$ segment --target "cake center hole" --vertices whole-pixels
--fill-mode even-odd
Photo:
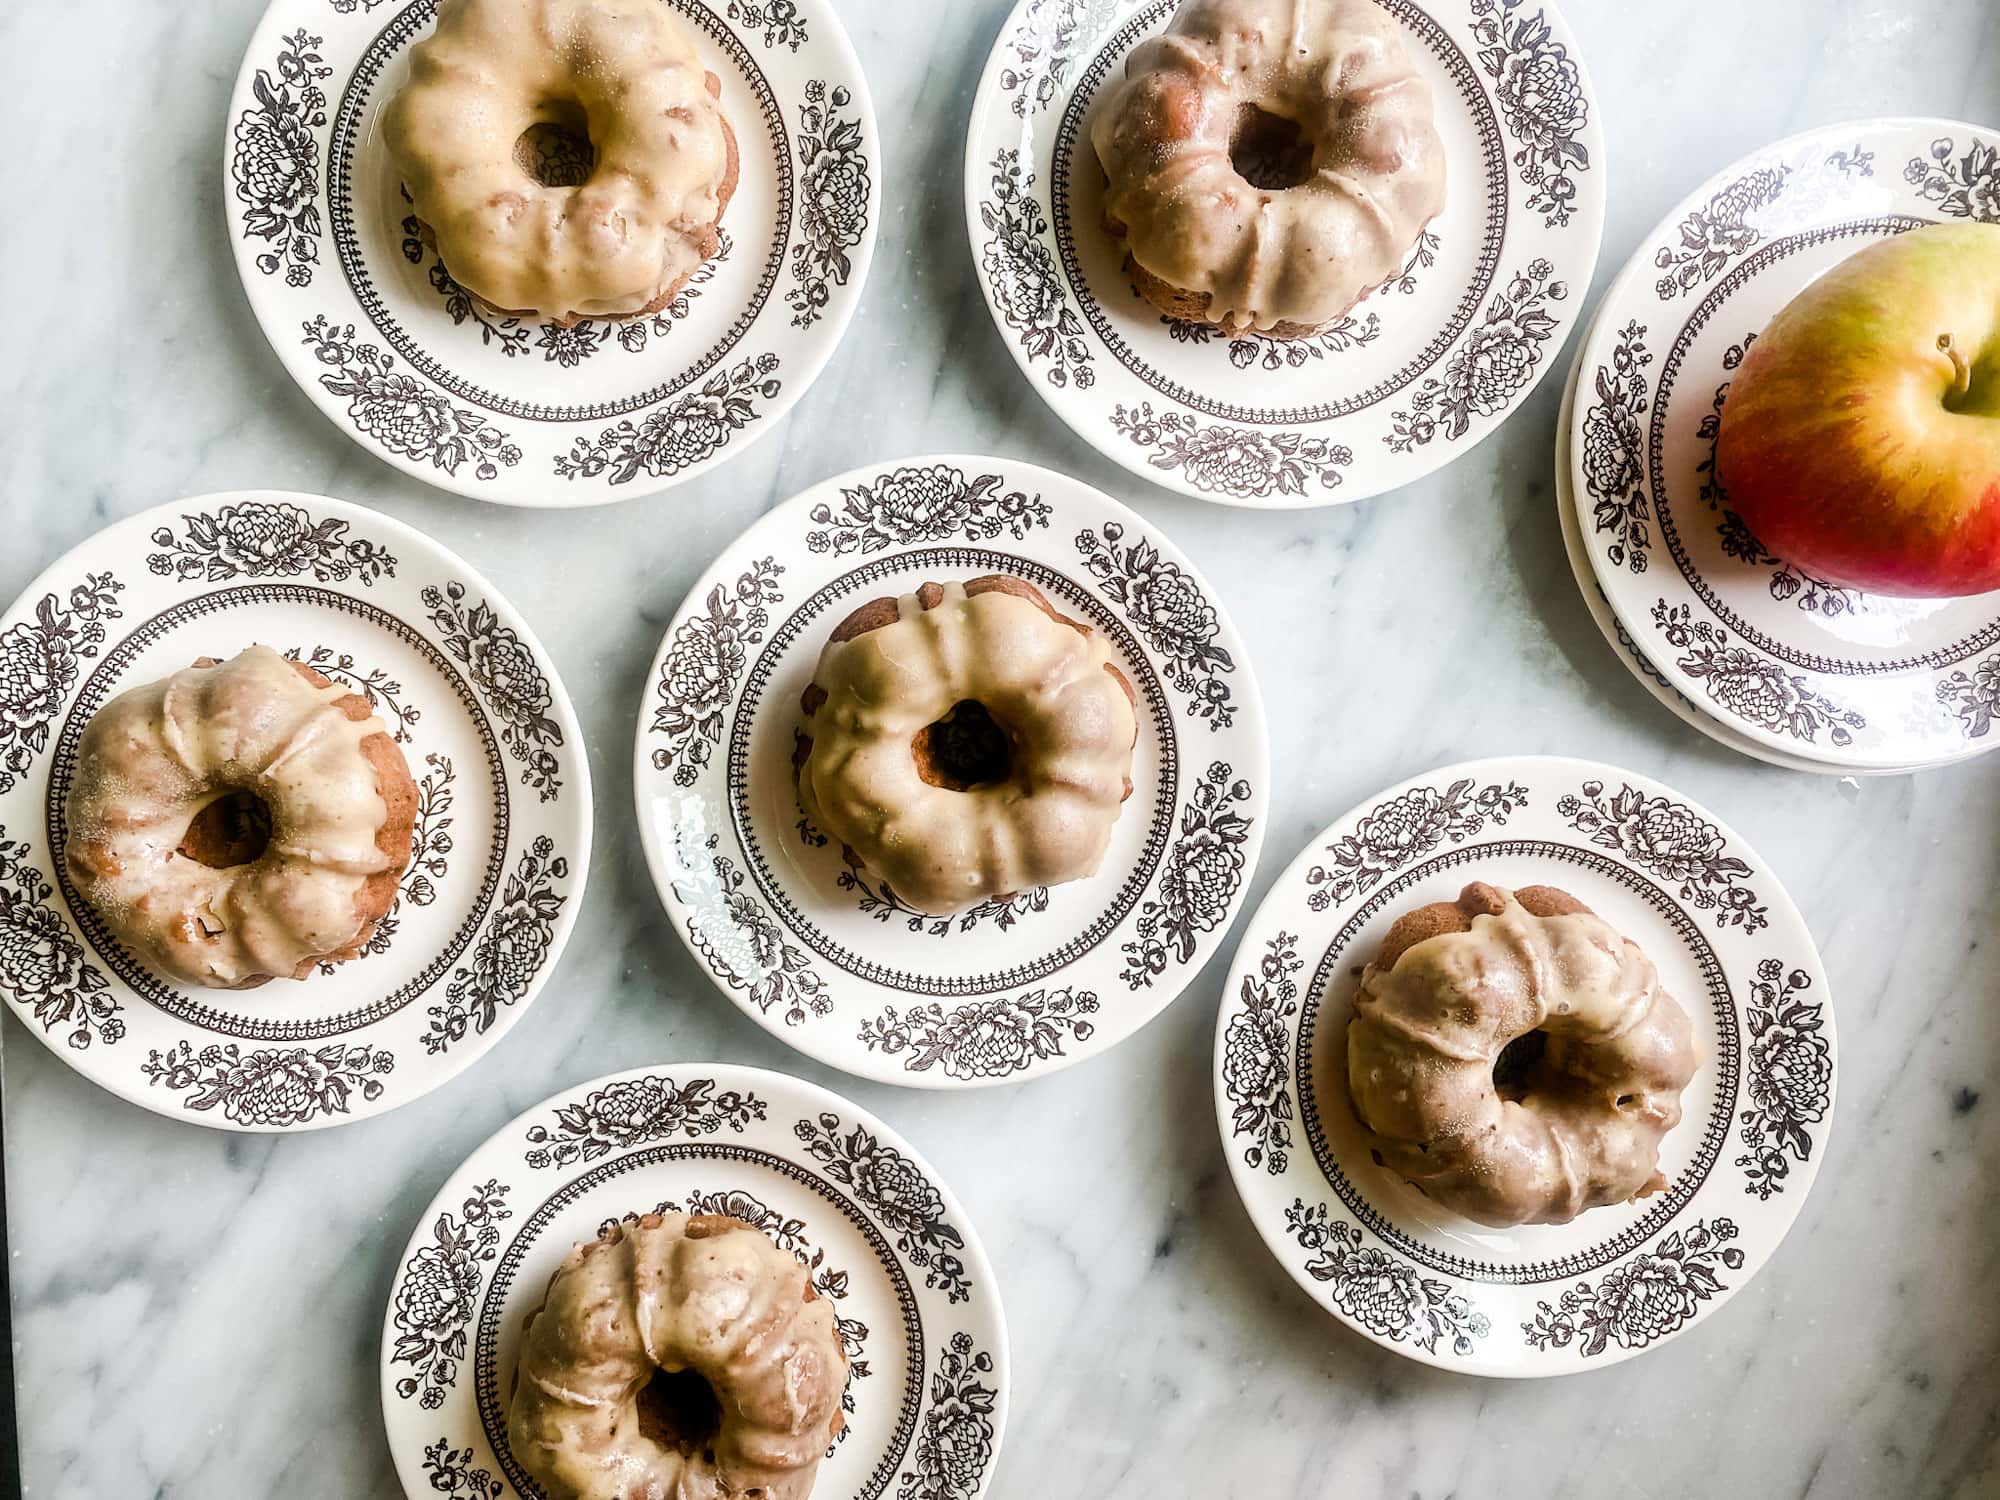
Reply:
[[[550,117],[530,125],[517,139],[513,153],[517,164],[531,179],[544,186],[558,188],[577,187],[590,177],[595,165],[595,154],[589,137],[587,119],[581,107],[569,101],[554,101],[545,108]]]
[[[1300,185],[1313,175],[1313,148],[1296,122],[1265,110],[1250,102],[1240,107],[1230,143],[1230,158],[1237,172],[1253,186],[1261,190],[1280,191]]]
[[[962,700],[914,737],[912,751],[920,777],[930,785],[961,792],[1006,782],[1012,771],[1012,744],[1007,730],[976,700]]]
[[[1518,1102],[1527,1093],[1531,1077],[1538,1067],[1547,1049],[1548,1035],[1540,1029],[1522,1035],[1506,1045],[1494,1063],[1493,1076],[1496,1093],[1502,1100]]]
[[[637,1405],[641,1435],[675,1451],[712,1457],[712,1446],[720,1425],[721,1406],[710,1383],[693,1370],[670,1372],[656,1370],[640,1393]]]
[[[190,823],[177,852],[210,868],[224,869],[250,863],[262,857],[271,839],[272,821],[268,805],[252,791],[237,788],[205,806]]]

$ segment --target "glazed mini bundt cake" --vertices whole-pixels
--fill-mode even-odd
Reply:
[[[873,600],[852,612],[831,634],[803,700],[796,759],[800,807],[820,830],[842,842],[850,862],[876,872],[901,900],[918,911],[948,915],[989,898],[1093,875],[1127,796],[1137,727],[1131,683],[1113,661],[1108,643],[1088,625],[1059,614],[1039,590],[1017,577],[991,575],[943,585],[927,582],[913,594]]]
[[[1568,1222],[1588,1209],[1644,1196],[1665,1186],[1657,1167],[1661,1140],[1681,1119],[1681,1094],[1701,1062],[1688,1013],[1665,992],[1651,960],[1574,897],[1554,887],[1502,888],[1474,882],[1454,902],[1427,905],[1401,916],[1364,972],[1345,1040],[1350,1097],[1376,1159],[1446,1207],[1488,1226]]]
[[[435,34],[410,49],[410,78],[381,112],[382,139],[414,207],[420,230],[456,282],[496,311],[563,321],[642,316],[662,309],[720,246],[719,223],[737,184],[739,163],[735,138],[719,106],[720,80],[703,66],[687,28],[661,0],[441,0]],[[581,183],[550,183],[535,175],[531,132],[552,129],[589,145],[590,171]]]
[[[553,1275],[544,1304],[531,1316],[517,1367],[508,1421],[508,1447],[550,1500],[800,1500],[811,1492],[817,1466],[845,1424],[842,1402],[849,1368],[831,1304],[818,1297],[805,1266],[751,1225],[729,1216],[650,1213],[573,1248]]]
[[[1137,290],[1170,318],[1281,338],[1307,337],[1341,318],[1362,296],[1397,273],[1424,228],[1445,206],[1445,163],[1428,85],[1414,67],[1392,20],[1375,0],[1186,0],[1163,32],[1132,50],[1122,83],[1108,92],[1091,125],[1092,141],[1107,182],[1103,212],[1106,229],[1122,247]]]
[[[219,988],[245,988],[278,976],[304,979],[316,966],[357,956],[392,903],[408,861],[418,796],[403,756],[367,699],[267,647],[255,646],[223,664],[204,658],[162,680],[125,691],[95,714],[80,739],[65,811],[65,866],[74,885],[114,934],[150,965],[179,982]]]

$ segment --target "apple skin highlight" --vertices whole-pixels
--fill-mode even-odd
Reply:
[[[1929,225],[1870,246],[1828,271],[1785,306],[1751,345],[1726,396],[1717,443],[1717,472],[1728,505],[1776,555],[1829,582],[1891,596],[1954,597],[2000,590],[2000,224]]]

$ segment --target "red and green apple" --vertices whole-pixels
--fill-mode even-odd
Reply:
[[[1820,276],[1780,311],[1749,349],[1727,393],[1718,439],[1717,470],[1731,507],[1772,553],[1828,581],[1882,594],[1930,597],[1959,596],[2000,590],[2000,224],[1956,223],[1928,225],[1871,245]]]

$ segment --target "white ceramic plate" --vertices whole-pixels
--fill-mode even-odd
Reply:
[[[1244,933],[1219,1016],[1215,1060],[1217,1110],[1232,1174],[1253,1221],[1288,1273],[1333,1315],[1376,1342],[1427,1364],[1487,1376],[1534,1377],[1601,1368],[1654,1347],[1707,1318],[1769,1258],[1796,1215],[1823,1158],[1835,1097],[1835,1028],[1826,978],[1810,935],[1772,870],[1710,813],[1651,780],[1604,764],[1526,756],[1449,766],[1385,791],[1336,821],[1282,874]],[[1662,1145],[1667,1189],[1637,1203],[1593,1209],[1568,1225],[1489,1229],[1446,1211],[1372,1160],[1345,1094],[1344,1032],[1360,970],[1400,914],[1423,903],[1453,899],[1473,879],[1510,887],[1549,883],[1570,891],[1645,950],[1692,1019],[1706,1056],[1683,1098],[1684,1118]]]
[[[147,1109],[198,1124],[242,1131],[302,1131],[350,1122],[416,1099],[465,1070],[512,1026],[541,988],[567,940],[584,887],[591,837],[589,774],[579,728],[553,663],[512,607],[458,557],[412,528],[359,506],[315,496],[256,490],[181,500],[121,521],[86,541],[39,577],[0,619],[0,992],[27,1028],[80,1074]],[[397,740],[420,787],[413,860],[367,954],[295,982],[278,979],[246,992],[185,988],[165,981],[134,959],[70,887],[61,856],[63,806],[82,729],[112,695],[170,674],[203,655],[226,659],[258,642],[285,651],[368,697]]]
[[[1209,586],[1159,530],[1107,496],[1064,475],[1010,460],[934,455],[874,465],[823,482],[772,511],[732,544],[692,591],[664,636],[639,717],[634,773],[640,833],[653,877],[671,919],[718,987],[769,1031],[822,1062],[880,1081],[942,1089],[1032,1078],[1104,1051],[1162,1010],[1198,971],[1239,910],[1264,837],[1269,750],[1262,704],[1244,647]],[[988,902],[946,920],[909,911],[867,871],[855,871],[798,810],[791,760],[799,707],[827,634],[859,603],[996,571],[1021,577],[1104,634],[1136,693],[1139,732],[1128,799],[1096,877]]]
[[[1556,504],[1565,550],[1585,605],[1606,641],[1646,690],[1675,716],[1725,747],[1779,768],[1818,774],[1871,775],[1905,774],[1911,768],[1891,767],[1861,769],[1833,766],[1768,747],[1709,715],[1666,681],[1638,647],[1612,611],[1592,570],[1575,507],[1570,458],[1570,424],[1586,349],[1580,345],[1568,375],[1556,439],[1555,472]]]
[[[273,0],[248,48],[231,101],[224,143],[224,199],[236,260],[256,318],[288,372],[339,428],[374,453],[424,481],[479,499],[524,506],[583,506],[660,491],[726,461],[770,430],[823,369],[859,301],[879,223],[881,146],[866,81],[830,0],[666,0],[693,31],[740,145],[740,183],[723,219],[726,247],[663,313],[630,322],[587,321],[573,328],[491,315],[473,304],[416,236],[409,205],[375,131],[380,110],[406,77],[408,47],[431,32],[436,0]]]
[[[1432,88],[1447,156],[1447,202],[1397,279],[1366,297],[1340,325],[1312,340],[1232,339],[1170,323],[1136,293],[1099,221],[1103,177],[1089,142],[1088,117],[1137,44],[1166,26],[1177,0],[1021,0],[1002,27],[975,100],[966,153],[966,211],[978,278],[1004,341],[1034,387],[1084,439],[1140,476],[1200,498],[1260,508],[1305,507],[1363,498],[1412,482],[1463,453],[1505,420],[1553,365],[1590,282],[1601,238],[1606,175],[1596,99],[1561,14],[1545,0],[1381,0]]]
[[[1905,119],[1846,123],[1787,139],[1725,169],[1684,201],[1643,242],[1596,312],[1570,428],[1572,485],[1591,566],[1621,624],[1668,683],[1734,731],[1771,749],[1841,770],[1897,770],[1944,764],[2000,746],[1991,724],[2000,703],[2000,594],[1957,600],[1888,599],[1825,583],[1769,554],[1736,517],[1712,472],[1718,413],[1741,353],[1770,318],[1817,275],[1876,240],[1946,217],[2000,219],[2000,134],[1955,122]]]
[[[1007,1332],[993,1272],[964,1209],[921,1156],[875,1117],[826,1090],[781,1074],[714,1063],[634,1069],[570,1088],[522,1114],[479,1147],[446,1183],[416,1226],[392,1286],[382,1336],[381,1393],[390,1447],[406,1491],[414,1499],[495,1500],[542,1495],[508,1451],[505,1419],[520,1335],[563,1255],[608,1223],[654,1211],[723,1212],[748,1220],[811,1267],[816,1288],[834,1303],[851,1362],[847,1428],[818,1472],[813,1493],[828,1500],[973,1500],[987,1492],[1007,1419],[1009,1375]]]

